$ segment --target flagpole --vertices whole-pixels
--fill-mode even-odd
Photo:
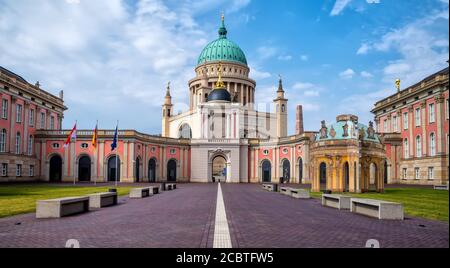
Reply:
[[[116,178],[115,185],[117,188],[118,174],[118,168],[119,170],[118,163],[118,156],[119,152],[118,150],[119,146],[118,135],[119,137],[118,132],[118,124],[119,120],[117,120],[116,128],[117,132],[117,136],[116,143],[117,143],[116,148]]]
[[[97,163],[93,166],[97,167],[98,159],[98,152],[97,148],[98,144],[97,145],[98,136],[97,138],[98,126],[98,120],[96,120],[96,126],[94,130],[95,140],[95,153],[96,157],[94,158],[96,162]],[[96,186],[97,172],[97,170],[93,171],[95,172],[94,179],[94,186]]]
[[[77,126],[77,121],[76,119],[75,126],[75,144],[76,142],[76,134],[77,128],[76,130]],[[76,178],[75,174],[73,174],[73,185],[77,184],[76,183]],[[76,148],[74,148],[74,158],[77,158],[76,157]],[[73,147],[76,147],[76,143],[75,146]],[[74,159],[72,159],[74,160],[76,159]],[[72,161],[74,162],[76,161]],[[72,172],[74,173],[76,172]]]

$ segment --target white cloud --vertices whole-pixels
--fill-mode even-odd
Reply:
[[[301,55],[300,58],[302,61],[308,61],[309,57],[308,55]]]
[[[316,97],[320,95],[318,90],[308,90],[304,92],[304,95],[310,97]]]
[[[314,87],[314,84],[310,83],[306,83],[299,82],[295,83],[292,87],[293,89],[300,90],[309,89]]]
[[[370,78],[374,76],[370,73],[366,71],[362,71],[361,70],[360,75],[365,78]]]
[[[368,50],[369,52],[370,46],[368,44],[364,43],[363,43],[357,51],[356,55],[357,54],[358,55],[367,54]]]
[[[331,16],[335,16],[340,14],[344,9],[351,1],[352,0],[336,0],[336,1],[330,14]]]
[[[367,0],[365,1],[369,4],[379,4],[380,2],[380,0]]]
[[[268,46],[261,46],[256,49],[258,50],[256,50],[260,59],[263,60],[273,57],[277,53],[278,49],[276,47]]]
[[[448,66],[447,61],[449,57],[448,47],[448,33],[437,32],[435,29],[440,27],[443,23],[448,24],[448,6],[440,10],[435,10],[431,12],[427,16],[418,19],[400,28],[392,30],[381,37],[381,39],[373,44],[373,48],[382,52],[390,52],[394,51],[400,54],[400,58],[390,61],[383,69],[384,75],[383,82],[390,83],[397,78],[402,79],[404,85],[410,85],[421,80],[428,75],[432,73]]]
[[[80,4],[80,0],[67,0],[65,1],[69,4]]]
[[[340,72],[339,75],[342,79],[350,79],[354,76],[355,72],[351,69],[349,68],[344,71]]]
[[[271,77],[271,74],[268,72],[263,71],[258,68],[260,67],[249,65],[250,70],[249,77],[256,80],[265,79]]]
[[[160,133],[160,120],[139,117],[146,114],[160,115],[166,82],[171,81],[171,90],[176,111],[187,106],[188,98],[187,81],[195,76],[194,67],[198,55],[205,44],[217,36],[215,31],[205,33],[192,14],[197,14],[206,10],[185,9],[191,1],[177,2],[176,7],[169,7],[167,2],[156,0],[140,0],[130,9],[129,3],[119,0],[95,1],[72,1],[70,6],[66,1],[45,2],[35,5],[20,1],[12,1],[6,5],[0,5],[0,59],[1,65],[23,76],[32,83],[39,79],[43,88],[56,95],[60,89],[64,90],[65,101],[69,109],[65,114],[64,127],[70,127],[77,118],[80,128],[91,128],[97,118],[101,128],[112,128],[116,120],[120,120],[122,128],[131,128],[155,134]],[[260,71],[259,77],[270,77],[269,73]],[[252,70],[252,74],[258,74],[258,69]]]
[[[280,55],[279,57],[278,55],[278,60],[285,61],[289,61],[293,58],[292,57],[291,55]]]

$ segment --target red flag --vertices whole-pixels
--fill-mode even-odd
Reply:
[[[69,135],[66,140],[64,144],[64,147],[67,147],[69,143],[70,143],[72,138],[75,139],[76,139],[76,122],[73,128],[69,134]]]

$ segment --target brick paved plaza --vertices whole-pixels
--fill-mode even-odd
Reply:
[[[0,219],[0,247],[64,247],[67,239],[78,239],[82,248],[91,247],[213,247],[214,227],[217,193],[217,184],[178,184],[178,190],[164,192],[148,198],[131,200],[126,197],[121,198],[118,206],[105,208],[87,213],[58,219],[35,219],[35,213],[21,215]],[[303,200],[295,199],[276,193],[264,191],[258,184],[221,184],[232,247],[363,247],[368,239],[378,239],[381,247],[448,247],[449,228],[448,223],[408,217],[403,221],[378,220],[330,208],[322,207],[318,199]]]

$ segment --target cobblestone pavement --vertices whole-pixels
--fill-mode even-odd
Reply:
[[[319,199],[302,200],[289,197],[278,193],[265,191],[261,186],[253,184],[242,184],[238,185],[224,184],[222,189],[233,247],[364,247],[367,239],[377,239],[382,247],[449,247],[449,227],[447,223],[408,217],[403,221],[380,220],[335,209],[326,207],[322,207]]]
[[[21,215],[0,219],[0,247],[64,247],[67,239],[78,239],[82,248],[91,247],[213,247],[215,213],[217,194],[217,184],[178,184],[177,189],[142,199],[129,199],[125,197],[120,198],[119,205],[59,219],[35,219],[35,213]],[[330,208],[322,207],[319,199],[301,200],[263,190],[259,184],[222,184],[223,198],[233,247],[363,247],[368,239],[377,239],[382,247],[448,247],[449,227],[447,223],[407,217],[404,221],[379,220]]]
[[[0,247],[64,247],[67,239],[78,239],[81,248],[94,247],[212,247],[213,241],[215,208],[217,191],[217,185],[209,184],[178,184],[176,190],[168,191],[143,199],[128,199],[128,197],[120,198],[117,206],[104,208],[87,213],[56,219],[35,219],[35,213],[21,215],[0,219]]]

